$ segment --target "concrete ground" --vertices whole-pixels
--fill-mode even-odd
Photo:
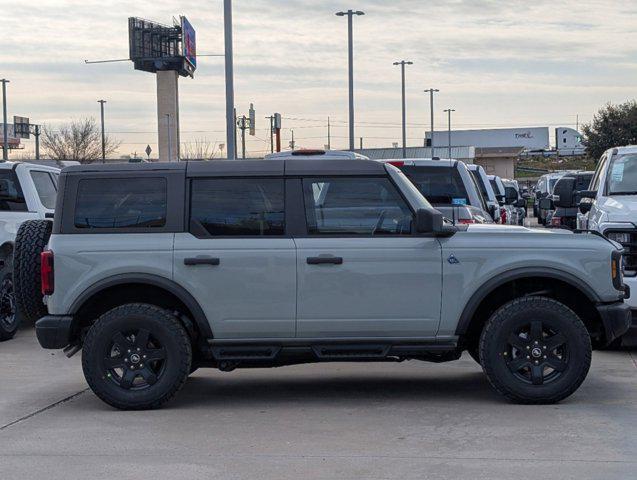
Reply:
[[[14,340],[0,344],[0,479],[258,479],[490,479],[533,478],[586,479],[637,479],[637,351],[596,352],[588,379],[574,395],[557,406],[521,406],[508,403],[492,392],[479,367],[468,356],[448,364],[431,364],[414,361],[397,364],[322,364],[227,373],[211,370],[196,371],[174,401],[160,411],[120,412],[102,403],[86,387],[81,370],[79,355],[69,360],[60,353],[40,349],[31,330],[23,330]]]

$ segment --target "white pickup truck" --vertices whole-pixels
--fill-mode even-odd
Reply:
[[[597,231],[608,238],[621,244],[624,248],[625,283],[633,292],[637,292],[637,146],[626,146],[609,149],[601,157],[588,189],[584,191],[576,191],[575,178],[561,185],[558,193],[561,198],[571,198],[580,202],[577,223],[578,229]],[[637,302],[634,297],[627,301],[632,310],[632,327],[626,335],[620,339],[623,346],[637,346]]]
[[[14,291],[14,259],[13,255],[16,234],[19,227],[24,221],[28,220],[52,218],[56,201],[58,180],[60,168],[42,164],[0,162],[0,341],[7,340],[13,337],[20,323],[20,316],[17,312]]]

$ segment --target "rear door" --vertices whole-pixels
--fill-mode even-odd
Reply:
[[[261,177],[227,178],[200,178],[190,179],[189,232],[175,234],[174,263],[174,276],[176,281],[187,288],[197,300],[206,314],[215,338],[272,338],[293,337],[295,333],[296,293],[296,253],[293,240],[286,234],[285,207],[285,184],[283,178]]]
[[[297,336],[305,338],[338,337],[420,337],[435,336],[439,325],[441,294],[441,247],[435,238],[418,237],[412,234],[413,213],[393,183],[386,177],[358,177],[311,177],[302,180],[307,231],[305,236],[295,237],[298,254],[297,265],[298,277]]]

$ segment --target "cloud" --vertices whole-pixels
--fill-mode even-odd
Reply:
[[[443,108],[454,106],[456,124],[474,126],[573,123],[576,114],[587,120],[603,102],[631,99],[637,65],[637,33],[634,28],[637,10],[625,2],[568,0],[561,1],[479,0],[360,0],[355,6],[367,14],[354,20],[357,134],[367,138],[366,145],[384,146],[399,138],[400,104],[399,70],[391,63],[404,58],[415,62],[407,71],[409,137],[423,138],[429,105],[422,90],[433,85],[441,90],[436,99],[438,121],[443,122]],[[134,71],[129,62],[85,66],[84,59],[115,59],[128,57],[127,17],[137,16],[167,23],[180,14],[186,14],[196,28],[199,53],[223,53],[222,1],[209,1],[40,0],[36,2],[10,2],[11,15],[4,17],[0,35],[2,72],[9,80],[9,112],[51,124],[82,116],[97,116],[97,98],[107,98],[107,129],[113,132],[149,132],[113,134],[123,139],[122,154],[149,143],[156,150],[155,88],[153,75]],[[347,4],[328,0],[234,0],[236,103],[240,114],[246,113],[250,102],[257,107],[258,139],[248,139],[249,151],[266,150],[269,132],[264,117],[276,111],[289,118],[307,118],[313,121],[284,120],[286,138],[294,127],[303,146],[323,146],[327,116],[334,118],[335,137],[346,136],[347,100],[346,19],[333,15]],[[202,137],[225,143],[223,58],[202,57],[194,80],[184,79],[180,82],[182,139],[186,141]],[[383,130],[369,125],[369,121],[389,125]],[[337,138],[335,146],[346,146],[345,138]]]

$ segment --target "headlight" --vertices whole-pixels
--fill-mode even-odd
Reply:
[[[631,234],[626,232],[609,232],[608,234],[607,232],[607,237],[611,240],[617,242],[621,244],[630,243],[631,241]]]
[[[624,290],[623,277],[623,272],[624,268],[623,261],[623,257],[621,252],[617,250],[612,252],[611,259],[611,273],[613,285],[616,289],[622,291]]]

